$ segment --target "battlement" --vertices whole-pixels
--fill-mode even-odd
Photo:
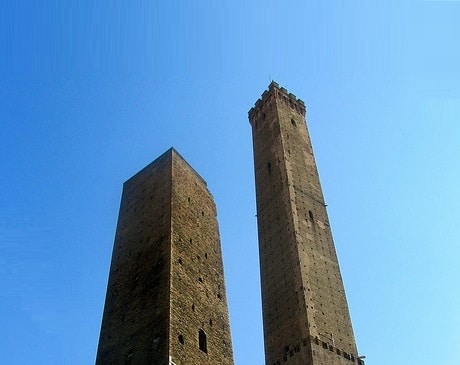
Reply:
[[[248,114],[250,122],[252,123],[256,117],[258,113],[260,113],[266,104],[275,99],[279,101],[283,102],[299,113],[304,117],[306,112],[306,107],[304,101],[297,97],[293,94],[288,92],[284,87],[280,87],[279,84],[274,81],[272,81],[269,85],[267,90],[264,91],[260,99],[257,100],[254,106],[249,110]]]
[[[265,365],[364,365],[363,357],[358,354],[331,230],[328,216],[306,123],[306,108],[304,102],[273,81],[248,113],[252,129],[257,211],[265,354]]]

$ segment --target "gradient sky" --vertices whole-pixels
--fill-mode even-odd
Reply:
[[[458,365],[460,342],[460,45],[460,2],[454,1],[179,1],[35,1],[18,0],[0,2],[0,262],[0,351],[3,364],[94,364],[117,217],[123,182],[173,145],[202,176],[216,199],[221,234],[235,359],[236,365],[264,365],[251,133],[247,113],[272,79],[306,102],[310,132],[322,182],[360,354],[367,356],[367,364]]]

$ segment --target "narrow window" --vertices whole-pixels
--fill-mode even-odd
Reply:
[[[267,164],[267,169],[270,174],[271,172],[271,164],[269,161]]]
[[[181,335],[179,335],[178,338],[179,343],[183,345],[184,345],[184,337]]]
[[[199,345],[199,349],[205,353],[207,353],[207,341],[205,332],[201,329],[198,332]]]
[[[296,126],[296,123],[294,119],[291,119],[291,124],[294,126]]]
[[[309,209],[309,217],[312,222],[314,219],[313,214]]]

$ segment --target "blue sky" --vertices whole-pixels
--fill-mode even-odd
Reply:
[[[236,365],[264,364],[263,355],[251,132],[246,113],[273,79],[307,103],[308,123],[332,226],[360,354],[367,355],[367,365],[394,363],[457,365],[460,345],[460,228],[460,117],[460,2],[452,1],[210,1],[30,1],[1,2],[0,7],[0,302],[0,319],[2,364],[94,364],[122,183],[173,145],[204,178],[217,201]]]

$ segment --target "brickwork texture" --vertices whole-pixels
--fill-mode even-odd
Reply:
[[[255,169],[262,298],[266,365],[290,364],[295,365],[343,365],[363,362],[357,358],[357,351],[345,294],[319,178],[305,119],[306,110],[303,102],[273,82],[249,112],[249,119],[252,127]]]
[[[172,364],[180,365],[233,364],[233,358],[221,250],[215,204],[205,182],[174,149],[170,149],[124,184],[110,272],[96,361],[96,365],[137,364],[161,365]]]
[[[189,365],[233,365],[232,348],[221,250],[215,203],[204,181],[174,149],[170,149],[124,184],[96,361],[96,365],[110,364]],[[254,152],[265,353],[266,365],[364,365],[358,356],[345,293],[311,143],[306,124],[305,104],[273,81],[248,114],[252,128]]]

